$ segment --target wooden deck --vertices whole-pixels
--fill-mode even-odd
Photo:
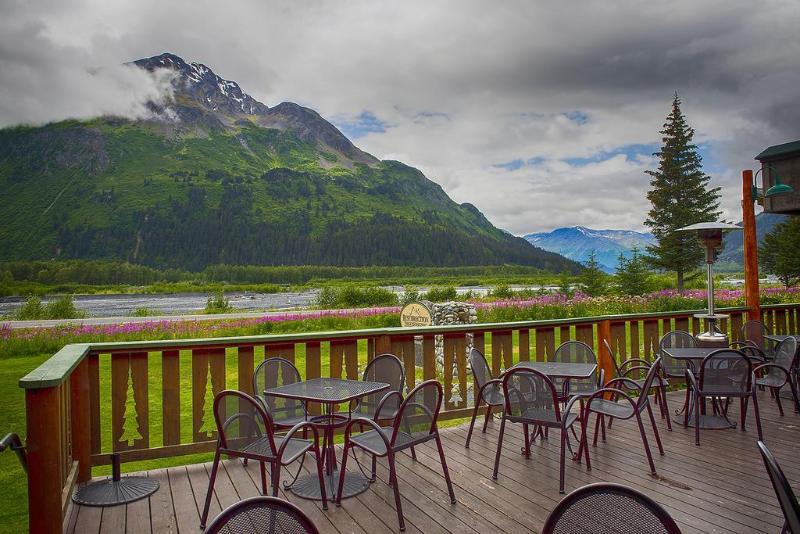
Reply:
[[[658,421],[666,455],[660,458],[650,435],[659,477],[650,477],[635,422],[617,421],[607,434],[608,440],[591,449],[593,470],[568,460],[566,470],[567,492],[588,483],[604,481],[622,483],[643,491],[665,507],[685,532],[779,532],[784,521],[756,446],[755,422],[750,411],[747,430],[703,431],[700,448],[693,444],[693,431],[675,424],[669,433],[663,420]],[[558,438],[535,442],[530,460],[521,456],[522,436],[521,425],[508,425],[498,481],[490,479],[499,424],[496,420],[483,435],[477,427],[469,450],[464,447],[467,425],[442,430],[445,451],[458,503],[450,505],[434,444],[418,447],[416,463],[405,453],[399,457],[398,473],[408,533],[467,533],[539,531],[548,514],[558,501]],[[68,531],[79,533],[102,532],[199,532],[199,515],[207,489],[210,463],[150,471],[146,475],[160,480],[160,490],[148,499],[124,506],[106,508],[74,507],[68,518]],[[360,533],[395,532],[399,530],[385,461],[379,462],[378,480],[364,493],[324,512],[319,503],[296,498],[291,492],[281,490],[280,495],[301,506],[323,532]],[[785,400],[786,416],[781,418],[769,394],[760,394],[765,439],[793,485],[800,486],[800,466],[797,462],[800,419]],[[257,465],[227,460],[217,480],[210,518],[238,500],[258,494],[259,477]],[[678,407],[683,397],[678,391],[669,395],[672,408]],[[738,402],[732,413],[738,420]]]

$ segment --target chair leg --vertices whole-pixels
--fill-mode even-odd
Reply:
[[[798,399],[797,388],[795,382],[790,377],[789,384],[795,408],[795,413],[800,412],[800,402]]]
[[[639,412],[636,413],[636,418],[642,440],[643,444],[650,468],[651,474],[656,475],[656,469],[652,457],[648,441],[646,435],[644,427]]]
[[[753,398],[753,402],[754,416],[756,420],[757,431],[758,435],[758,439],[763,441],[762,424],[761,426],[760,415],[756,390],[754,387],[752,392]]]
[[[268,488],[267,482],[266,469],[265,462],[261,461],[260,464],[260,471],[262,487],[261,492],[264,497],[268,495],[267,490],[267,486]],[[270,471],[270,480],[272,476],[272,471]],[[272,467],[269,468],[272,469]]]
[[[341,497],[343,490],[344,483],[346,472],[346,464],[348,457],[349,451],[352,447],[349,442],[346,442],[343,449],[343,454],[337,490],[334,499],[335,503],[337,507],[341,506]],[[375,457],[373,455],[373,462],[375,461]],[[374,477],[374,470],[373,475]]]
[[[376,479],[377,456],[373,455],[372,457],[371,466],[371,478],[370,482],[374,482]]]
[[[784,416],[784,410],[783,410],[781,401],[780,396],[780,389],[778,388],[774,388],[774,396],[779,410],[780,416]]]
[[[482,434],[486,432],[488,421],[493,418],[492,417],[493,406],[491,405],[487,405],[487,408],[484,420],[482,431]]]
[[[203,512],[201,517],[200,528],[205,529],[207,519],[215,481],[220,461],[220,454],[218,449],[215,454],[206,497]]]
[[[668,404],[666,387],[658,388],[661,394],[662,398],[661,406],[665,414],[667,423],[668,431],[672,431],[671,418]]]
[[[271,482],[272,486],[272,496],[277,498],[280,484],[280,480],[281,466],[280,459],[278,461],[271,465],[271,470],[272,478]]]
[[[665,454],[660,437],[655,418],[650,405],[648,403],[647,409],[649,416],[653,429],[654,434],[661,457]]]
[[[588,439],[587,432],[588,420],[589,414],[587,413],[584,418],[581,419],[581,446],[583,447],[584,451],[587,469],[591,470],[591,464],[589,451],[588,444]],[[578,461],[580,462],[580,449]]]
[[[523,455],[527,458],[530,458],[530,440],[529,427],[527,423],[523,423],[524,441],[524,447],[522,451]]]
[[[322,506],[323,510],[328,510],[328,499],[325,480],[324,478],[322,457],[317,443],[313,448],[315,458],[317,467],[318,479],[320,484],[320,488],[322,501]]]
[[[504,433],[505,428],[506,420],[505,414],[504,413],[501,420],[501,424],[499,432],[498,439],[496,454],[493,473],[492,477],[495,481],[498,476],[499,464]]]
[[[564,495],[565,491],[565,485],[564,481],[565,477],[565,452],[567,440],[567,429],[562,427],[560,434],[561,438],[560,449],[559,479],[559,493]]]
[[[448,468],[446,462],[442,444],[437,430],[435,439],[440,458],[440,460],[448,489],[449,497],[450,495],[451,504],[455,504],[456,500],[452,486]]]
[[[401,500],[396,472],[394,453],[390,451],[388,453],[388,458],[390,470],[390,479],[394,492],[396,508],[400,527],[400,531],[404,531],[405,527],[401,504]]]
[[[700,406],[701,398],[699,394],[695,393],[694,413],[695,423],[695,439],[696,445],[700,446]]]
[[[469,449],[469,446],[474,426],[475,422],[479,409],[481,401],[480,395],[478,399],[477,399],[474,407],[470,424],[466,440],[465,447]],[[485,430],[485,423],[484,425],[484,432]]]
[[[598,439],[599,433],[600,422],[602,415],[599,413],[596,414],[594,433],[593,440],[593,446],[596,447]],[[587,420],[588,420],[588,415],[586,416]]]
[[[744,397],[740,397],[740,429],[745,431],[745,427],[747,408],[747,399]]]

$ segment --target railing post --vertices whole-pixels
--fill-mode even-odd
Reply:
[[[752,194],[753,176],[752,170],[744,170],[742,174],[742,210],[745,292],[745,301],[748,308],[748,320],[761,320],[761,310],[760,305],[757,251],[758,247],[755,216]]]
[[[60,532],[63,526],[62,493],[63,486],[64,460],[60,441],[65,432],[62,428],[62,420],[61,385],[57,386],[26,390],[26,401],[27,427],[26,447],[28,459],[28,485],[29,529],[31,533],[47,533]]]
[[[391,353],[392,347],[391,337],[388,335],[380,335],[375,340],[375,356],[385,353]]]
[[[70,397],[71,443],[73,460],[78,462],[78,473],[77,482],[87,482],[91,477],[91,464],[90,460],[91,452],[90,412],[89,401],[89,380],[88,359],[83,359],[73,371],[70,377]]]
[[[613,346],[611,338],[611,324],[610,320],[603,320],[598,323],[597,331],[598,339],[598,354],[600,354],[599,363],[600,368],[604,370],[605,382],[607,382],[614,377],[615,368],[610,360],[610,355],[603,357],[601,356],[607,353],[603,341],[607,342],[609,346]]]

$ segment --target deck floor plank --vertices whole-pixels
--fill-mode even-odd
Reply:
[[[671,433],[655,409],[656,420],[666,455],[660,457],[649,421],[644,422],[659,476],[651,477],[635,421],[616,421],[596,447],[590,445],[592,469],[566,458],[566,492],[589,483],[604,481],[622,483],[650,495],[674,517],[685,533],[722,533],[777,532],[784,520],[756,446],[756,429],[751,406],[748,410],[747,430],[702,431],[700,448],[694,445],[694,431],[675,424]],[[528,460],[519,453],[523,442],[521,425],[507,425],[497,482],[491,478],[500,420],[492,421],[483,435],[478,421],[469,450],[464,447],[467,429],[465,424],[440,431],[458,504],[451,506],[435,445],[419,445],[415,462],[406,451],[397,456],[397,470],[408,534],[539,531],[549,513],[562,497],[558,492],[558,431],[551,431],[549,440],[536,440]],[[154,470],[147,474],[159,480],[161,488],[148,499],[120,507],[104,508],[76,507],[67,522],[68,532],[199,532],[199,519],[207,490],[211,463]],[[280,487],[278,495],[298,505],[324,533],[359,534],[398,531],[393,491],[388,484],[388,465],[385,459],[378,459],[377,480],[361,495],[344,501],[339,509],[331,502],[326,512],[318,502],[301,499]],[[759,400],[765,439],[794,487],[800,486],[800,465],[796,464],[797,444],[800,440],[800,417],[787,401],[783,418],[767,392],[760,393]],[[261,494],[259,464],[226,459],[219,470],[209,521],[222,509],[242,499]],[[672,392],[668,403],[672,411],[682,404],[682,393]],[[282,473],[282,481],[291,476],[299,464],[294,464]],[[739,420],[739,403],[731,405],[731,419]],[[302,468],[305,473],[313,473],[311,456]],[[358,452],[361,464],[368,469],[369,457]],[[348,470],[358,469],[351,457],[348,461]],[[595,422],[591,421],[589,435],[591,441]]]

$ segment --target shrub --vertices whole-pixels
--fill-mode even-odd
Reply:
[[[490,290],[489,296],[500,299],[507,299],[511,298],[515,296],[515,292],[510,289],[507,285],[499,285]]]
[[[447,287],[434,287],[429,289],[425,295],[425,299],[434,302],[454,301],[457,297],[457,292],[454,286],[449,286]]]
[[[65,295],[50,301],[47,305],[45,311],[46,318],[51,319],[71,319],[84,317],[85,313],[77,309],[74,304],[74,301],[71,295]]]
[[[206,314],[230,313],[233,309],[228,298],[224,294],[223,290],[219,289],[208,297],[205,309]]]
[[[420,300],[420,294],[416,287],[406,286],[403,293],[399,298],[399,304],[402,306]]]
[[[349,308],[383,306],[396,306],[399,301],[397,295],[391,290],[375,286],[362,288],[355,286],[346,286],[338,288],[324,287],[317,296],[316,303],[320,308]]]
[[[140,307],[135,309],[131,314],[135,317],[147,317],[153,315],[150,309],[146,307]]]
[[[45,318],[45,308],[42,303],[41,298],[35,295],[30,295],[19,309],[15,312],[15,320],[36,320]]]

